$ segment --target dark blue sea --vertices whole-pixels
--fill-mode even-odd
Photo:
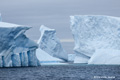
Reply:
[[[47,66],[45,65],[37,67],[26,67],[10,68],[0,68],[0,80],[120,80],[120,65],[89,65],[85,64],[81,65],[78,64],[74,65],[70,64],[72,65],[47,65]]]

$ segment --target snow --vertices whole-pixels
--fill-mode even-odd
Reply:
[[[72,31],[73,37],[75,41],[75,45],[74,49],[75,53],[80,55],[84,55],[84,58],[86,55],[86,57],[85,61],[83,58],[83,62],[87,62],[86,61],[87,58],[89,60],[91,56],[95,53],[97,49],[111,49],[120,50],[120,45],[119,47],[120,43],[120,18],[116,17],[107,16],[99,15],[75,15],[77,16],[73,16],[69,17],[71,18],[71,27],[70,27]],[[79,59],[77,58],[81,56],[78,56],[76,55],[77,59]],[[78,60],[77,62],[79,62]],[[82,58],[81,59],[82,61]]]
[[[0,22],[0,47],[1,45],[0,50],[0,67],[10,67],[25,66],[37,66],[38,62],[37,58],[36,57],[35,52],[38,47],[37,43],[36,43],[28,38],[27,37],[24,33],[29,29],[31,28],[27,26],[23,26],[9,23],[4,22]]]
[[[25,26],[15,24],[4,22],[0,22],[0,27],[8,28],[15,27],[19,27],[17,26],[22,27],[23,27]]]
[[[36,51],[36,55],[41,64],[41,65],[50,64],[60,64],[66,61],[63,60],[55,57],[54,57],[42,50],[43,49],[38,48]]]
[[[97,49],[93,56],[91,58],[88,62],[88,64],[120,64],[120,50],[110,49]]]
[[[63,49],[59,39],[56,35],[56,31],[53,29],[47,28],[46,26],[42,25],[40,28],[41,35],[39,40],[38,41],[39,47],[44,51],[54,57],[56,57],[64,60],[68,60],[68,55],[64,49]]]

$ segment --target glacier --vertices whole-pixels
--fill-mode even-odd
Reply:
[[[52,56],[55,57],[62,59],[66,61],[68,61],[68,56],[67,52],[63,49],[59,39],[56,35],[56,33],[55,29],[51,29],[43,25],[40,27],[40,29],[41,35],[38,41],[38,42],[40,49],[41,49]]]
[[[75,43],[74,52],[75,50],[76,55],[75,59],[75,63],[88,63],[88,60],[90,64],[91,63],[95,64],[94,63],[94,61],[98,59],[99,60],[103,59],[107,58],[103,56],[107,56],[109,54],[109,58],[111,57],[112,59],[112,56],[111,54],[117,55],[116,54],[115,52],[111,53],[110,54],[109,51],[110,49],[115,50],[120,50],[120,45],[119,47],[120,43],[120,18],[118,17],[107,16],[101,15],[77,15],[73,16],[70,16],[71,23],[71,27],[70,27],[72,32]],[[101,50],[103,49],[107,50],[104,52],[98,52]],[[98,57],[96,58],[92,58],[92,56],[96,56]],[[99,49],[100,49],[99,51],[95,51]],[[104,58],[99,58],[102,56]],[[89,61],[90,57],[92,59]],[[98,53],[99,56],[97,56],[97,53]],[[101,64],[105,64],[103,63],[105,62],[101,63]],[[105,52],[109,52],[107,53]],[[97,61],[96,62],[97,64]]]
[[[28,38],[24,33],[32,27],[20,25],[4,22],[1,21],[0,24],[0,47],[1,45],[0,50],[0,67],[13,67],[28,66],[36,66],[40,65],[39,61],[36,56],[36,49],[38,48],[38,44]]]

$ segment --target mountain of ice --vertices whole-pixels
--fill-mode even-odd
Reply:
[[[76,54],[75,62],[82,63],[87,63],[91,56],[95,53],[97,49],[109,49],[107,50],[111,49],[120,50],[120,45],[119,47],[120,43],[120,18],[107,16],[93,15],[80,15],[76,16],[73,16],[69,17],[71,18],[71,28],[73,36],[75,41],[75,45],[74,50]],[[98,59],[100,59],[99,57]]]
[[[68,55],[62,47],[62,46],[59,39],[58,39],[56,35],[56,31],[53,29],[48,28],[43,25],[40,27],[40,29],[41,35],[39,40],[38,43],[40,48],[47,53],[53,56],[54,57],[56,57],[64,60],[68,60]]]
[[[0,22],[0,67],[10,67],[25,66],[37,66],[39,62],[36,56],[36,50],[38,47],[37,43],[34,42],[25,36],[27,35],[23,34],[29,29],[31,28],[27,26],[18,25],[4,22]]]

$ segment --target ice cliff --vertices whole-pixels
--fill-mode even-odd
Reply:
[[[73,36],[75,41],[75,45],[74,50],[76,54],[75,62],[78,63],[88,63],[88,61],[91,57],[95,53],[96,56],[98,52],[98,55],[102,55],[103,58],[102,59],[104,58],[105,59],[104,55],[109,54],[109,59],[113,58],[112,57],[111,53],[112,54],[116,55],[119,52],[115,53],[117,52],[110,53],[109,51],[101,52],[96,51],[99,49],[100,49],[99,51],[103,49],[108,50],[112,49],[113,50],[120,50],[120,45],[119,47],[120,43],[120,18],[108,16],[92,15],[80,15],[76,16],[72,16],[70,17],[71,19],[71,28]],[[100,60],[101,58],[97,56],[98,57],[93,59],[96,59]],[[91,62],[94,60],[92,59],[91,58],[90,63],[94,63],[95,62]],[[103,64],[105,63],[103,62],[102,62]],[[107,61],[109,61],[108,59]],[[106,53],[107,52],[109,53]]]
[[[0,13],[0,23],[2,20],[1,14]]]
[[[27,26],[18,25],[4,22],[0,22],[0,67],[11,67],[26,66],[35,66],[39,65],[39,62],[36,56],[36,50],[38,47],[38,45],[34,42],[28,38],[27,37],[24,33],[29,29],[31,28]]]
[[[47,53],[54,57],[56,57],[64,60],[68,60],[68,55],[62,47],[62,46],[59,39],[58,39],[56,35],[56,31],[53,29],[47,28],[46,26],[42,25],[40,28],[41,35],[39,40],[38,43],[40,48]]]

